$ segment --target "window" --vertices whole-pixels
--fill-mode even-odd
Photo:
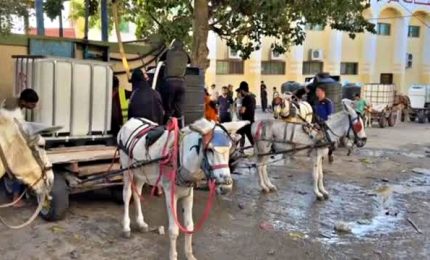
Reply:
[[[391,24],[385,23],[378,23],[377,26],[377,34],[380,35],[389,36],[391,33]]]
[[[343,75],[358,75],[358,63],[350,62],[343,62],[345,63],[341,63],[340,74]]]
[[[323,72],[323,62],[313,61],[307,61],[303,62],[303,69],[302,74],[305,75],[313,75],[318,73]]]
[[[419,38],[420,36],[420,26],[409,26],[408,29],[408,37],[415,38]]]
[[[243,74],[244,72],[244,62],[241,60],[218,60],[216,64],[216,74],[220,74],[218,75],[225,74]]]
[[[305,26],[305,30],[312,31],[322,31],[324,30],[324,26],[320,24],[313,24],[307,23]]]
[[[262,61],[261,66],[262,64],[262,74],[265,75],[284,75],[285,73],[285,69],[286,65],[285,62],[281,61]]]
[[[391,73],[383,73],[381,74],[380,75],[380,83],[383,84],[393,84],[393,74]]]

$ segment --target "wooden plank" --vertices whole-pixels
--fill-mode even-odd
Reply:
[[[91,151],[108,150],[115,149],[117,148],[112,146],[98,145],[85,145],[87,146],[83,146],[65,147],[60,147],[54,148],[47,150],[48,154],[54,154],[68,152],[74,152],[87,151]]]
[[[76,162],[89,162],[101,160],[113,159],[115,152],[115,147],[106,149],[93,151],[94,150],[84,151],[67,152],[59,153],[54,153],[50,154],[48,151],[48,158],[52,164],[62,164]]]
[[[78,175],[79,177],[83,177],[96,174],[104,173],[108,171],[110,166],[111,166],[111,163],[105,163],[101,164],[92,165],[84,166],[79,166],[78,171]],[[120,164],[118,163],[114,163],[111,168],[110,171],[116,171],[120,169]],[[70,167],[72,166],[69,166],[65,168],[67,168],[71,171],[73,171]]]

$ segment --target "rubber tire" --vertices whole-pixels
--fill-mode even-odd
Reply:
[[[123,197],[123,187],[122,185],[120,186],[116,186],[109,188],[112,200],[116,203],[120,204],[118,205],[122,205],[124,204]]]
[[[380,128],[385,128],[387,125],[387,118],[386,120],[385,116],[382,115],[379,119],[378,121]]]
[[[424,111],[420,111],[419,113],[418,111],[418,123],[422,123],[421,124],[425,123],[425,119],[426,119]]]
[[[52,198],[50,201],[50,206],[48,210],[42,209],[40,216],[44,219],[48,221],[55,221],[64,219],[64,218],[69,207],[69,188],[63,175],[57,173],[54,177],[54,184],[50,194]]]
[[[410,113],[409,118],[411,122],[415,122],[416,116],[415,114],[411,114]]]
[[[395,113],[391,113],[389,117],[388,118],[387,123],[388,121],[388,126],[393,127],[395,126],[397,119],[397,117]]]
[[[2,183],[5,193],[8,197],[12,198],[13,195],[12,188],[10,185],[12,181],[7,174],[5,174],[2,179]]]

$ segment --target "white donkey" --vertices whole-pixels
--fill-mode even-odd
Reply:
[[[311,123],[313,115],[313,111],[312,108],[308,102],[300,100],[296,102],[293,102],[293,94],[290,92],[285,92],[282,96],[278,103],[274,105],[273,109],[274,119],[282,119],[288,122],[302,123],[305,122]]]
[[[193,200],[193,183],[205,177],[209,180],[216,181],[217,185],[217,192],[223,194],[229,192],[232,188],[233,183],[228,165],[230,152],[233,144],[230,135],[250,122],[244,121],[218,125],[205,119],[202,119],[181,130],[181,136],[179,144],[179,169],[177,173],[177,183],[171,183],[170,179],[164,175],[160,178],[164,190],[169,221],[170,250],[169,255],[171,260],[177,259],[176,241],[179,234],[179,228],[176,222],[176,212],[172,212],[172,206],[176,209],[177,200],[182,199],[183,218],[186,230],[194,230],[194,225],[192,216]],[[120,161],[123,168],[136,161],[149,160],[163,157],[163,147],[171,148],[174,143],[174,135],[170,134],[168,130],[161,130],[161,136],[150,146],[146,137],[152,133],[145,130],[156,126],[153,122],[142,119],[131,119],[123,126],[118,135],[118,143],[121,148]],[[124,174],[124,188],[123,193],[124,205],[123,233],[127,237],[131,235],[129,212],[129,204],[132,193],[134,199],[137,225],[141,231],[146,231],[148,226],[143,217],[139,195],[145,182],[155,186],[160,170],[160,163],[152,163],[136,169],[131,170],[132,175]],[[185,252],[187,259],[194,259],[192,248],[192,234],[188,232],[185,236]],[[172,188],[176,189],[171,202]],[[132,154],[133,160],[128,156]]]
[[[44,142],[39,133],[46,131],[56,131],[57,127],[44,126],[36,123],[24,122],[19,110],[11,111],[0,109],[0,179],[7,172],[35,191],[39,199],[39,205],[29,220],[19,226],[8,225],[2,219],[0,220],[10,228],[16,229],[24,227],[31,223],[38,215],[42,207],[46,197],[48,196],[53,184],[54,176],[51,164],[44,149],[39,145]],[[14,205],[15,201],[4,205],[0,205],[0,208],[5,208]]]
[[[351,100],[342,100],[344,110],[329,117],[329,120],[326,122],[328,129],[324,131],[317,128],[309,124],[296,124],[288,123],[278,120],[270,120],[255,122],[252,126],[252,132],[255,139],[255,148],[258,164],[258,171],[261,189],[266,192],[275,191],[276,187],[271,182],[268,176],[267,165],[271,152],[295,149],[303,154],[311,155],[313,159],[313,185],[314,191],[318,199],[328,198],[329,194],[324,188],[323,179],[323,158],[327,156],[329,151],[328,146],[323,145],[328,141],[326,136],[328,133],[330,141],[335,142],[344,137],[348,139],[353,138],[352,141],[359,147],[364,146],[367,139],[365,134],[362,120],[351,106]]]

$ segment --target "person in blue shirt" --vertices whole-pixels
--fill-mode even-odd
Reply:
[[[334,145],[330,139],[330,137],[328,133],[327,132],[327,126],[325,123],[328,119],[330,115],[334,112],[334,108],[333,103],[331,100],[326,97],[326,90],[324,86],[320,85],[316,87],[316,89],[315,94],[317,99],[315,103],[314,110],[316,121],[326,132],[327,140],[331,144],[329,148],[329,152],[328,157],[330,164],[334,161],[333,155]]]
[[[315,114],[317,118],[317,121],[323,121],[323,122],[327,121],[329,116],[334,112],[333,109],[333,102],[329,99],[326,96],[326,92],[325,88],[321,85],[322,86],[317,86],[315,94],[316,94],[317,100],[314,108]]]

